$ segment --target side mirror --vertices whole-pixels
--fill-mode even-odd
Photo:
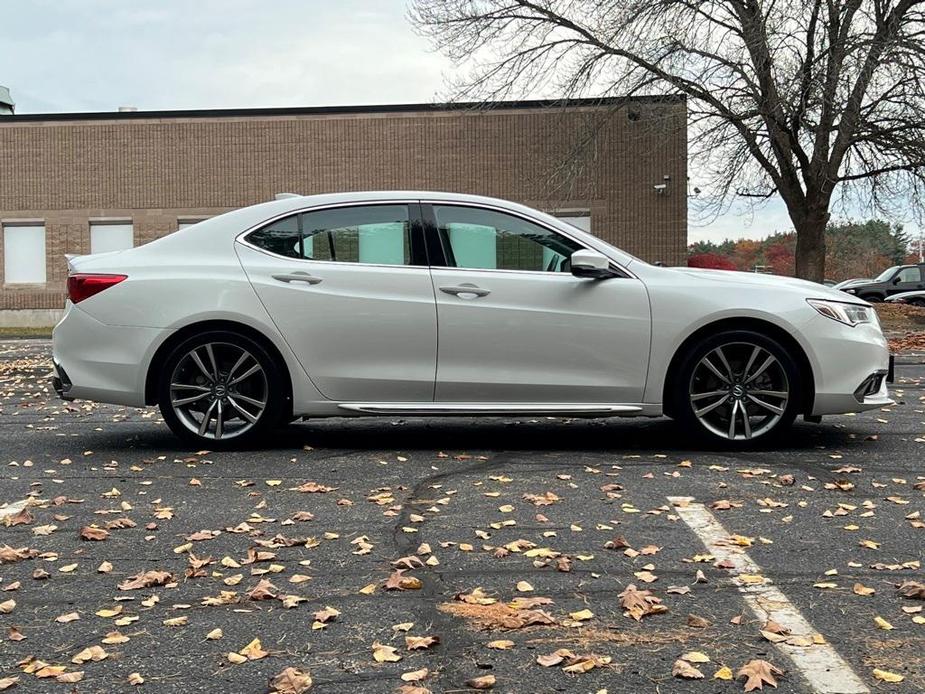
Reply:
[[[610,262],[608,258],[599,252],[591,250],[578,250],[573,253],[570,258],[570,264],[571,272],[574,276],[582,278],[601,279],[605,279],[616,275],[610,268]]]
[[[902,278],[898,275],[892,280],[892,284],[894,284],[895,285],[900,283],[901,279]]]

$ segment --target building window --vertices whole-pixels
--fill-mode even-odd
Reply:
[[[586,211],[564,211],[555,213],[556,217],[586,232],[591,233],[591,221],[590,212]]]
[[[3,225],[4,284],[44,284],[46,280],[46,266],[45,227],[40,225],[27,226]]]
[[[90,253],[93,254],[130,249],[134,246],[133,229],[132,224],[118,223],[90,223]]]
[[[195,225],[203,221],[210,219],[210,217],[185,217],[181,218],[178,218],[178,231]]]

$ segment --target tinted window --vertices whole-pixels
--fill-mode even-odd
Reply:
[[[576,242],[538,225],[508,214],[476,208],[437,205],[433,208],[440,237],[449,266],[463,268],[563,272],[569,272],[569,260],[572,253],[582,248]]]
[[[410,265],[411,249],[409,211],[407,205],[374,205],[367,206],[336,208],[297,215],[280,220],[248,235],[249,242],[267,251],[287,257],[315,260],[395,265]]]
[[[918,267],[908,267],[901,269],[897,276],[900,283],[918,283],[921,279],[921,274]]]

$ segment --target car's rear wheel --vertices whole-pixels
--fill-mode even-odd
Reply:
[[[674,379],[672,411],[679,421],[697,436],[728,445],[744,445],[773,438],[790,426],[801,407],[801,382],[798,366],[789,351],[777,341],[761,333],[744,330],[730,330],[705,338],[688,351]]]
[[[248,445],[280,422],[285,406],[285,390],[280,367],[263,346],[249,337],[231,331],[213,331],[191,337],[176,346],[165,361],[159,382],[158,401],[164,419],[174,433],[185,440],[203,448],[224,448]]]

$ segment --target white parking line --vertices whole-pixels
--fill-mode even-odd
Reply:
[[[729,571],[746,604],[762,624],[772,620],[790,631],[788,638],[811,643],[818,633],[781,591],[766,576],[761,584],[744,581],[742,575],[761,576],[761,570],[742,549],[726,543],[730,534],[703,504],[695,503],[691,497],[667,497],[678,516],[693,530],[717,561],[732,567]],[[806,646],[799,646],[781,642],[774,644],[789,657],[809,684],[811,691],[821,694],[868,694],[870,690],[831,645],[823,641]]]

